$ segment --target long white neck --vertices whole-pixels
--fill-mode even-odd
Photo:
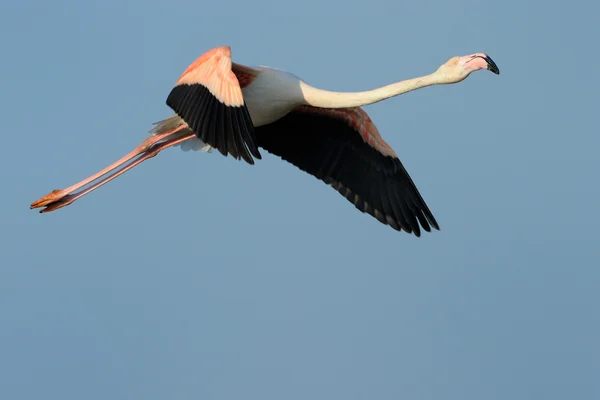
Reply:
[[[327,108],[340,108],[357,107],[371,104],[421,88],[433,85],[444,83],[436,73],[399,82],[375,89],[361,92],[334,92],[315,88],[303,82],[300,85],[306,104],[314,107]]]

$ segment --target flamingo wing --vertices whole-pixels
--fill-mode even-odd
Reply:
[[[360,211],[368,213],[382,223],[388,225],[397,230],[402,230],[420,237],[421,231],[420,227],[429,232],[432,227],[439,230],[438,224],[403,165],[389,145],[384,141],[366,113],[361,108],[341,109],[323,109],[304,106],[296,109],[273,123],[256,128],[257,143],[260,147],[290,163],[330,185],[352,203]]]
[[[181,76],[170,93],[166,102],[188,125],[201,141],[217,149],[224,155],[229,154],[237,159],[243,158],[247,163],[254,164],[253,156],[258,159],[262,159],[256,143],[254,127],[243,97],[239,81],[232,70],[231,49],[227,46],[223,46],[208,51],[191,64]]]

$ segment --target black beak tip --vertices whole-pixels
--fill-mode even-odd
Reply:
[[[485,59],[488,64],[488,65],[487,69],[494,73],[494,74],[498,75],[500,74],[500,70],[499,69],[493,60],[488,56],[487,55]]]

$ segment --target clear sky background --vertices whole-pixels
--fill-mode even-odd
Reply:
[[[118,400],[125,399],[389,400],[394,399],[600,399],[600,284],[598,82],[598,7],[590,2],[530,1],[304,1],[295,3],[259,1],[1,1],[0,6],[0,112],[2,117],[0,239],[0,399]],[[164,102],[177,77],[199,54],[223,44],[230,45],[237,63],[270,65],[293,72],[315,86],[333,90],[364,90],[432,72],[451,56],[487,51],[502,70],[500,76],[481,71],[458,85],[429,88],[366,107],[384,137],[398,153],[443,229],[420,238],[397,232],[358,211],[331,188],[271,155],[252,167],[217,154],[185,153],[173,148],[67,208],[43,216],[28,209],[30,203],[51,190],[66,187],[120,157],[144,139],[151,123],[172,114]]]

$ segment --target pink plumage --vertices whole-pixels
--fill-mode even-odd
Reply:
[[[232,68],[231,51],[229,46],[222,46],[211,50],[201,56],[192,63],[183,73],[176,83],[176,86],[183,85],[201,85],[205,88],[222,103],[227,106],[238,107],[243,105],[244,101],[240,85],[235,74],[233,73]]]

